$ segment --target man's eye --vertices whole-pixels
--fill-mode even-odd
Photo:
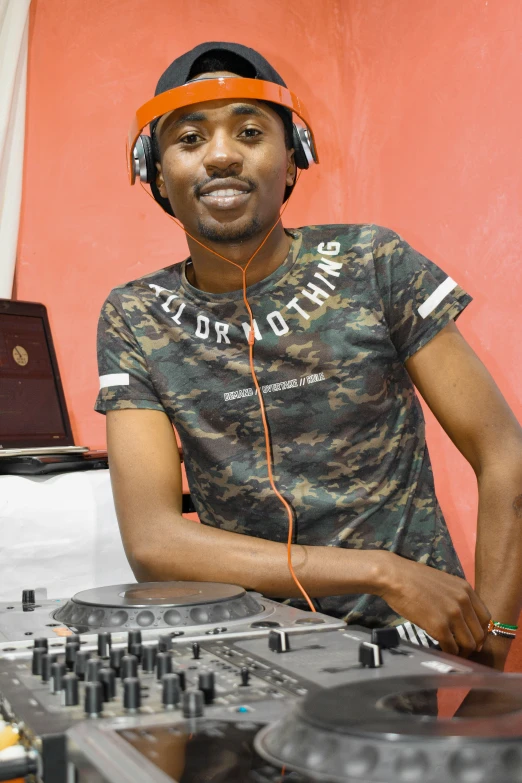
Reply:
[[[181,142],[187,144],[192,144],[196,143],[199,139],[200,138],[198,134],[194,133],[189,133],[179,139]]]
[[[255,128],[247,128],[242,131],[240,135],[244,135],[248,138],[253,138],[257,136],[262,135],[261,131]]]

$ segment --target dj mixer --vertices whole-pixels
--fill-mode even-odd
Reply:
[[[3,715],[20,737],[18,756],[0,764],[0,781],[17,776],[40,783],[268,783],[326,781],[344,783],[513,783],[522,781],[522,676],[500,674],[468,661],[404,642],[395,629],[366,630],[318,613],[305,612],[231,585],[174,582],[122,585],[86,591],[69,600],[52,601],[37,592],[25,591],[22,602],[0,605],[0,704]]]

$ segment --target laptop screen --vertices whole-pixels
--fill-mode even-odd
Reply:
[[[3,300],[0,309],[0,448],[74,445],[72,438],[48,323],[45,306],[37,304]]]

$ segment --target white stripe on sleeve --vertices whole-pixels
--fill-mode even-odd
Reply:
[[[114,373],[100,376],[100,389],[106,388],[114,386],[128,386],[130,381],[129,380],[129,373]]]
[[[448,277],[444,282],[439,285],[423,304],[419,307],[418,312],[423,319],[427,317],[440,303],[458,284],[452,278]]]

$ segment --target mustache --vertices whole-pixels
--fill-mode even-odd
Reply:
[[[211,176],[193,186],[194,194],[197,198],[201,195],[201,191],[207,184],[212,183],[221,179],[226,179],[233,178],[235,181],[247,184],[251,191],[257,189],[257,186],[253,180],[247,177],[234,175],[228,172],[224,172],[223,174]]]

